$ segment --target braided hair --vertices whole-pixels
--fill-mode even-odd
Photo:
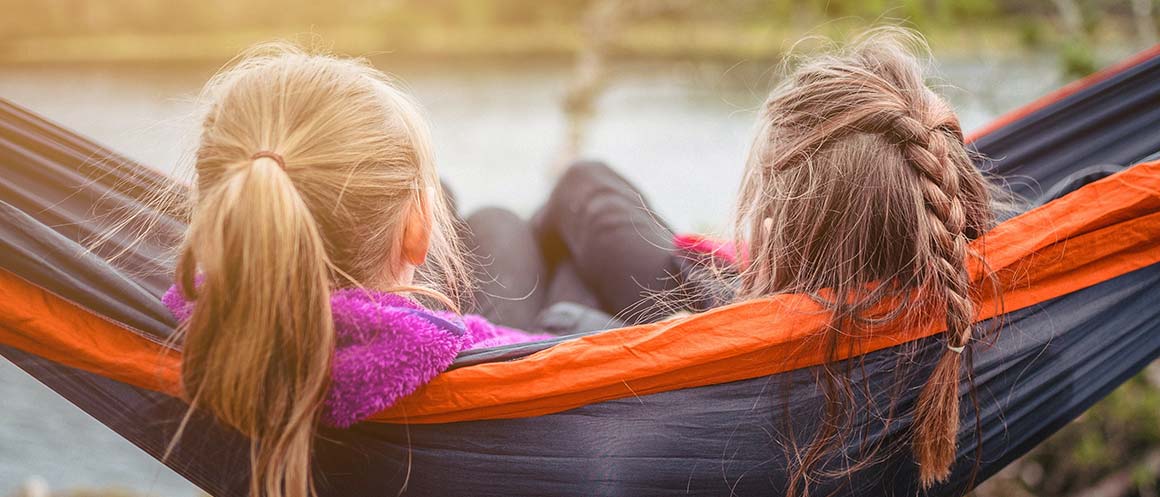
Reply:
[[[818,481],[823,461],[840,450],[856,430],[852,420],[858,409],[850,382],[851,365],[838,366],[838,348],[847,338],[856,341],[877,329],[873,324],[901,320],[908,326],[938,320],[946,323],[945,346],[913,409],[912,448],[923,488],[945,479],[955,458],[959,421],[959,389],[963,352],[972,338],[976,312],[967,260],[984,258],[971,250],[970,242],[994,224],[989,183],[974,166],[955,115],[947,103],[926,85],[919,53],[926,53],[920,36],[897,27],[872,30],[845,49],[806,61],[775,90],[762,108],[739,197],[735,228],[751,257],[742,272],[739,298],[745,299],[778,293],[813,294],[833,312],[833,320],[823,339],[830,357],[818,378],[825,397],[824,418],[809,444],[792,443],[790,495],[809,494],[809,483]],[[848,468],[851,472],[873,464],[869,456]]]

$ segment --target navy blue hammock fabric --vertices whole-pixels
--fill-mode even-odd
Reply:
[[[528,417],[427,424],[362,423],[349,430],[322,430],[316,455],[319,492],[322,496],[417,495],[535,496],[550,495],[778,495],[785,489],[786,453],[781,445],[790,424],[808,429],[818,417],[822,396],[814,387],[814,367],[769,376],[597,402],[555,413]],[[873,469],[820,485],[819,492],[840,495],[960,495],[1039,443],[1160,355],[1160,266],[1154,264],[1003,317],[1005,326],[993,345],[974,354],[978,412],[965,391],[959,460],[949,481],[924,492],[920,488],[906,441],[907,419],[884,426],[869,419],[859,423],[862,442],[894,447]],[[158,191],[182,191],[172,181],[7,101],[0,100],[0,264],[3,270],[161,344],[171,337],[175,324],[157,298],[170,282],[165,250],[183,231],[182,212],[157,211],[151,238],[133,244],[133,233],[119,233],[90,253],[82,248],[117,216],[142,207]],[[1069,184],[1148,159],[1160,152],[1160,49],[991,127],[972,143],[995,163],[991,173],[1008,179],[1008,187],[1023,198],[1050,200]],[[0,354],[140,448],[160,459],[188,406],[178,399],[64,365],[11,346],[0,345]],[[163,462],[215,497],[240,497],[248,494],[248,442],[206,415],[195,414],[175,450]],[[899,351],[885,348],[862,357],[858,377],[873,387],[867,397],[901,390],[903,412],[913,401],[914,385],[891,385]],[[454,367],[518,359],[560,341],[464,352]],[[931,364],[944,343],[936,336],[908,344],[908,352]],[[851,443],[847,453],[855,457],[864,445]]]

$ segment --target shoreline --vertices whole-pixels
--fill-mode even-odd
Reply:
[[[77,64],[178,64],[226,62],[254,43],[271,40],[290,40],[312,48],[377,59],[455,60],[472,59],[557,59],[574,57],[585,43],[578,26],[491,26],[479,28],[423,27],[403,32],[391,27],[341,26],[219,32],[160,33],[104,33],[61,36],[30,36],[0,40],[0,66]],[[860,28],[856,23],[833,22],[810,28],[765,25],[745,26],[709,23],[654,22],[633,24],[618,34],[606,53],[611,60],[725,60],[777,61],[790,51],[796,41],[806,37],[841,39]],[[936,58],[1015,57],[1053,50],[1068,41],[1057,32],[1045,33],[1046,38],[1029,43],[1016,24],[998,22],[987,25],[970,25],[950,27],[931,27],[924,30]],[[1122,30],[1108,28],[1093,36],[1092,46],[1099,49],[1130,50],[1134,40]]]

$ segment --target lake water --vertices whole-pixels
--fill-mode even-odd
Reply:
[[[641,187],[657,211],[681,230],[715,230],[724,224],[739,177],[755,113],[770,86],[770,72],[760,63],[649,62],[615,65],[606,91],[599,100],[583,149],[585,156],[606,160]],[[497,203],[526,215],[544,200],[560,157],[566,121],[560,103],[573,69],[567,61],[508,62],[429,64],[380,62],[377,66],[397,75],[425,106],[431,118],[440,171],[454,189],[464,210]],[[196,125],[191,120],[193,95],[215,69],[208,67],[52,67],[0,67],[0,96],[34,110],[135,159],[169,173],[180,164]],[[192,496],[197,489],[5,361],[0,361],[0,496],[7,495],[33,475],[56,489],[117,487],[158,496]],[[945,92],[957,108],[967,131],[1062,84],[1052,57],[948,60],[938,68]]]

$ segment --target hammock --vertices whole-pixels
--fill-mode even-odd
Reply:
[[[821,355],[811,338],[827,319],[807,297],[786,295],[731,305],[687,318],[525,345],[465,352],[448,371],[402,402],[349,430],[322,430],[316,455],[319,490],[325,496],[406,494],[411,495],[773,495],[783,491],[787,454],[780,445],[788,420],[807,429],[815,421],[822,398],[812,384]],[[1160,46],[1007,115],[972,137],[974,147],[996,160],[995,174],[1013,179],[1009,188],[1028,199],[1094,165],[1135,165],[1006,221],[980,240],[1006,288],[1001,317],[994,296],[986,296],[978,318],[1005,325],[991,343],[973,345],[979,408],[965,396],[959,460],[949,481],[924,493],[931,495],[962,494],[1035,446],[1160,355],[1160,161]],[[168,284],[164,249],[185,227],[180,212],[156,212],[155,237],[133,245],[130,235],[116,236],[90,253],[82,245],[98,235],[104,220],[141,207],[157,191],[184,192],[182,186],[6,101],[0,100],[0,354],[158,460],[187,408],[177,397],[180,352],[167,344],[176,325],[157,298]],[[194,414],[181,441],[164,463],[212,495],[244,497],[248,490],[248,444],[243,437],[204,414]],[[864,400],[876,403],[880,392],[901,391],[901,412],[908,412],[917,388],[892,384],[900,355],[920,357],[914,364],[930,364],[943,347],[937,324],[894,330],[843,351],[872,388]],[[896,450],[873,468],[825,485],[841,495],[921,495],[909,450]],[[860,441],[906,448],[907,418],[890,424],[858,419]],[[856,457],[861,446],[852,443],[846,454]]]

